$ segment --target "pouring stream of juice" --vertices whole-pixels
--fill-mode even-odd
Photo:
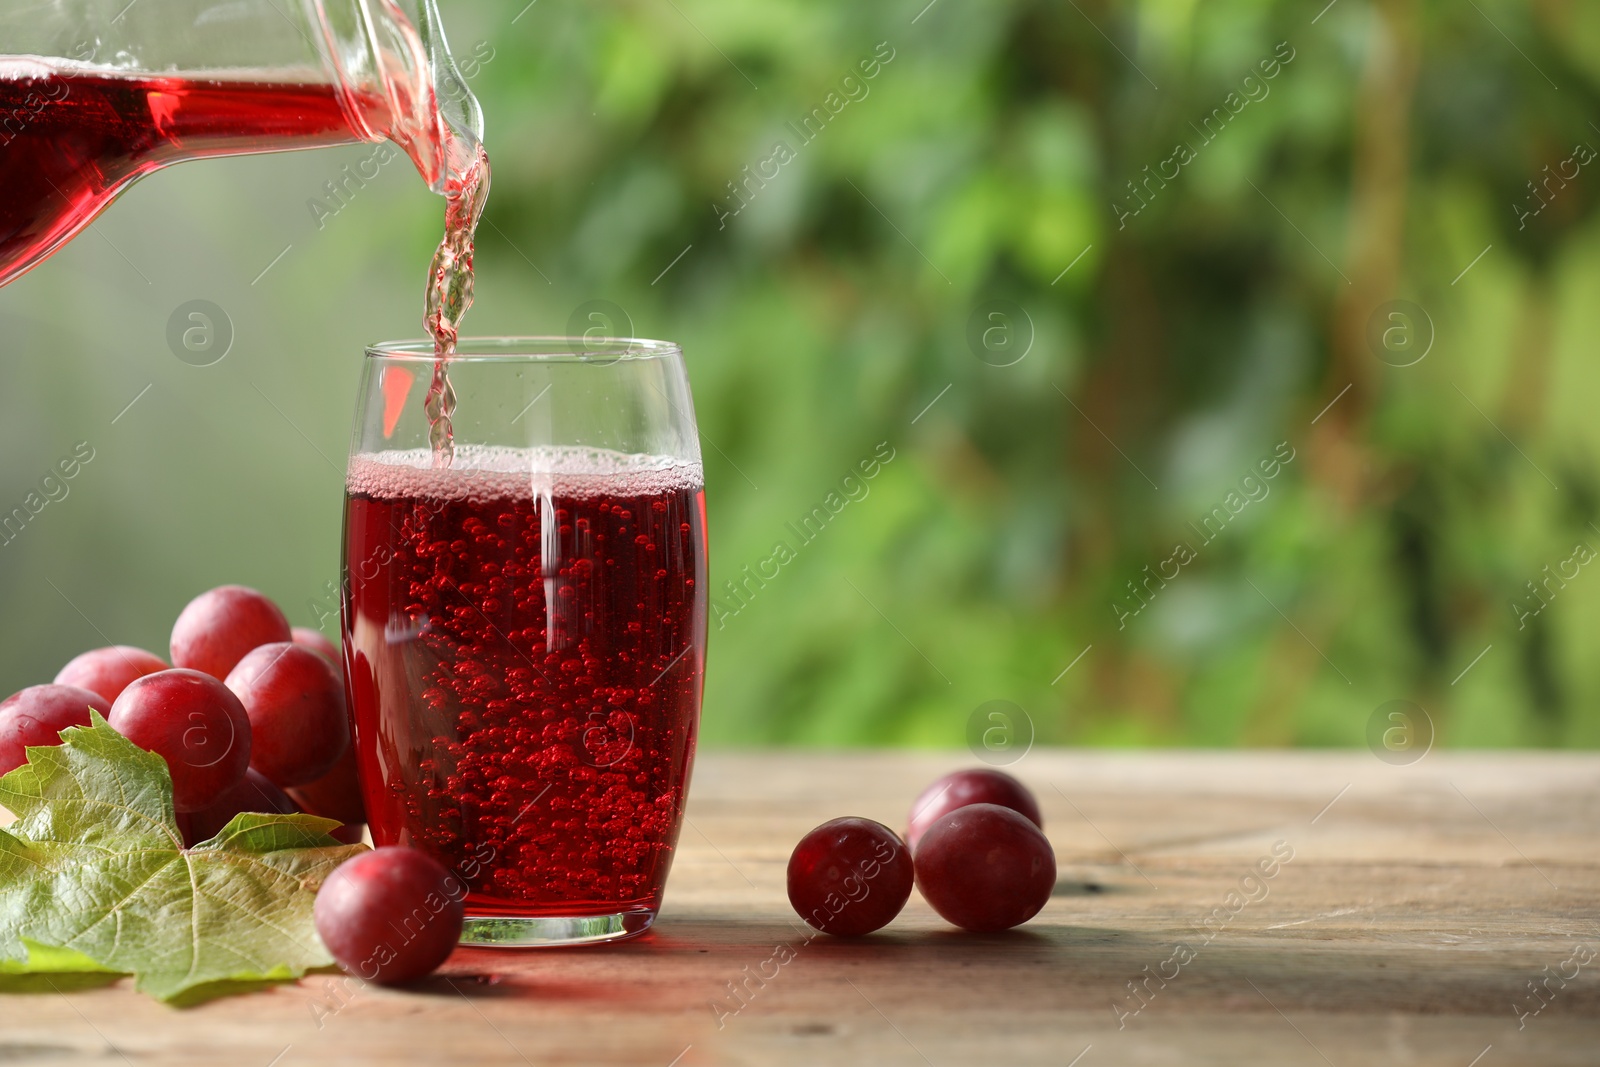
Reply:
[[[430,439],[436,467],[448,467],[453,457],[453,432],[451,419],[455,408],[455,395],[448,380],[448,362],[454,353],[462,318],[474,299],[474,234],[488,194],[490,174],[487,153],[478,145],[474,158],[459,179],[452,174],[447,191],[446,230],[430,267],[424,324],[435,344],[435,367],[425,403],[430,425]]]
[[[446,206],[445,233],[430,265],[424,324],[435,345],[435,365],[425,403],[435,468],[450,467],[454,454],[452,418],[457,400],[448,379],[448,362],[454,353],[462,318],[474,300],[474,238],[490,189],[489,158],[477,134],[483,127],[481,109],[451,60],[436,7],[424,4],[420,42],[440,75],[435,87],[444,87],[444,99],[434,96],[437,119],[432,125],[442,139],[442,156],[446,169]]]

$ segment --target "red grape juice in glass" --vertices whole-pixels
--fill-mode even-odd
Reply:
[[[704,667],[706,554],[703,483],[698,462],[580,448],[515,448],[457,444],[450,467],[438,467],[429,448],[352,455],[347,482],[345,643],[360,771],[374,843],[419,846],[454,870],[467,885],[468,942],[496,943],[493,920],[553,917],[575,920],[564,940],[602,940],[638,932],[654,920],[680,826],[695,741]],[[582,918],[609,917],[586,933]]]

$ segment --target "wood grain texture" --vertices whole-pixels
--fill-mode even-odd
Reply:
[[[384,990],[331,974],[178,1012],[132,993],[129,982],[92,990],[11,995],[0,1001],[0,1064],[223,1064],[256,1067],[320,1064],[885,1065],[1385,1065],[1455,1067],[1600,1064],[1600,957],[1574,965],[1574,946],[1600,953],[1600,756],[1572,754],[1431,754],[1412,767],[1387,766],[1365,753],[1101,753],[1034,751],[1011,769],[1037,790],[1061,870],[1056,896],[1033,923],[1002,936],[953,933],[917,897],[885,932],[857,943],[810,937],[788,907],[782,886],[789,848],[808,828],[832,816],[858,813],[901,827],[909,802],[930,779],[971,759],[927,754],[709,754],[702,756],[665,910],[654,933],[630,943],[584,950],[459,951],[439,976],[413,991]],[[1249,876],[1276,849],[1293,855],[1269,878]],[[1549,978],[1540,1001],[1528,983]]]

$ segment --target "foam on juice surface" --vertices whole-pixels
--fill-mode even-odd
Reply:
[[[547,492],[556,497],[585,498],[603,494],[622,497],[650,495],[704,486],[703,468],[699,461],[650,454],[626,453],[605,449],[564,446],[519,447],[456,445],[452,467],[435,467],[432,449],[419,448],[352,455],[346,480],[349,494],[386,499],[480,500],[527,497]]]

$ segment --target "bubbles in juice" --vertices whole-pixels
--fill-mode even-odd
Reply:
[[[434,469],[428,449],[353,458],[348,479],[346,643],[361,774],[374,842],[422,847],[465,878],[469,914],[493,916],[591,915],[657,907],[677,837],[696,732],[704,662],[705,615],[698,595],[706,578],[702,476],[698,464],[580,449],[489,449],[462,445],[452,469]]]

